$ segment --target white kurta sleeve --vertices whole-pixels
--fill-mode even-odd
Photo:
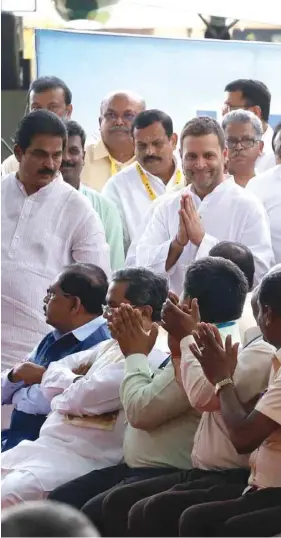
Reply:
[[[269,220],[265,210],[260,201],[255,199],[253,195],[253,203],[247,217],[240,241],[244,245],[248,246],[252,252],[255,262],[255,284],[257,285],[263,277],[275,263],[271,240]]]
[[[72,249],[72,256],[74,261],[78,263],[92,263],[102,268],[108,277],[111,277],[110,258],[110,252],[109,247],[106,242],[104,229],[99,216],[95,210],[90,206],[86,209],[87,213],[81,225],[77,228],[73,238]]]
[[[169,232],[165,216],[165,206],[161,205],[156,208],[143,233],[140,238],[136,248],[136,265],[145,267],[166,276],[170,275],[175,271],[176,263],[167,273],[166,268],[166,262],[170,248],[171,238],[169,236]]]
[[[51,406],[52,410],[56,410],[63,414],[71,414],[75,416],[94,415],[99,415],[117,410],[122,408],[119,394],[120,386],[124,376],[124,359],[122,361],[105,366],[105,367],[92,372],[90,371],[74,383],[73,383],[60,395],[53,399]]]
[[[180,342],[181,352],[181,372],[183,385],[191,405],[200,412],[206,411],[209,412],[217,410],[220,407],[219,400],[215,394],[214,386],[208,381],[198,360],[194,356],[189,347],[190,344],[195,343],[193,336],[187,336]]]
[[[79,352],[68,356],[56,362],[51,363],[42,378],[41,385],[41,390],[46,399],[50,402],[56,395],[60,394],[72,384],[77,375],[72,372],[73,369],[83,364],[93,364],[98,353],[99,349],[94,348],[94,349]]]

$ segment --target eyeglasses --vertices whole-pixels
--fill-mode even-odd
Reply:
[[[260,141],[259,139],[251,138],[243,138],[239,139],[233,138],[227,138],[226,141],[227,147],[230,149],[234,149],[240,144],[243,149],[247,149],[252,148],[257,142],[261,142]]]
[[[45,298],[48,302],[56,297],[62,296],[65,297],[71,297],[72,295],[68,293],[65,293],[61,291],[58,294],[56,291],[48,290],[47,291]]]
[[[136,115],[136,114],[128,112],[126,112],[121,116],[117,114],[114,112],[108,112],[104,114],[104,118],[111,121],[117,121],[119,117],[124,121],[131,122],[135,119]]]
[[[103,314],[109,314],[113,311],[118,309],[118,306],[111,306],[107,304],[103,304],[102,306],[102,310]],[[133,309],[137,307],[136,305],[130,305]]]

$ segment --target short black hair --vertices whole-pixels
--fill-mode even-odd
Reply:
[[[31,92],[34,91],[35,94],[39,94],[45,92],[45,91],[59,88],[63,89],[65,98],[65,102],[66,106],[72,103],[72,93],[69,88],[64,81],[57,77],[53,76],[43,76],[34,80],[31,84],[28,93],[27,100],[29,103],[29,97]]]
[[[132,125],[132,134],[135,129],[143,129],[157,122],[161,123],[163,127],[168,138],[172,138],[171,137],[174,131],[173,130],[173,123],[172,119],[169,115],[162,111],[157,109],[148,109],[150,110],[145,110],[139,113],[135,118]]]
[[[239,319],[242,313],[245,300],[248,289],[248,284],[246,278],[238,266],[231,261],[223,258],[210,256],[193,262],[188,266],[185,277],[184,286],[184,298],[197,298],[202,321],[210,323],[228,322]]]
[[[258,80],[246,79],[238,79],[231,82],[225,87],[225,92],[235,92],[240,91],[248,106],[259,106],[261,110],[261,114],[262,118],[265,122],[268,122],[270,112],[271,94],[269,90],[266,85],[262,82]]]
[[[6,509],[2,515],[1,528],[3,537],[51,537],[89,537],[100,536],[95,528],[85,515],[74,508],[65,504],[47,500],[41,501],[37,501],[16,505]]]
[[[75,136],[80,136],[82,146],[84,150],[84,148],[86,140],[86,134],[84,130],[81,125],[77,122],[73,120],[67,120],[64,122],[66,127],[68,137]]]
[[[83,306],[88,313],[102,315],[102,305],[105,304],[105,300],[108,288],[108,283],[107,276],[101,268],[93,264],[87,263],[76,263],[65,267],[59,281],[59,285],[63,292],[75,297],[79,297]]]
[[[142,267],[136,268],[127,268],[118,270],[113,274],[112,281],[115,282],[125,282],[127,285],[125,296],[134,306],[142,306],[149,305],[152,309],[152,321],[161,321],[161,311],[163,304],[167,298],[168,294],[168,284],[166,278],[147,269]]]
[[[31,112],[23,117],[19,124],[15,137],[15,144],[19,145],[19,146],[24,153],[31,144],[34,136],[39,135],[50,135],[55,137],[61,137],[63,142],[63,150],[65,147],[67,138],[67,134],[65,126],[62,120],[54,113],[46,110],[42,109]]]
[[[220,124],[214,119],[208,116],[200,116],[192,119],[187,122],[183,128],[180,138],[180,144],[182,148],[184,139],[188,136],[199,137],[208,135],[213,134],[218,138],[219,144],[222,150],[226,148],[225,136],[224,132]]]
[[[226,241],[222,241],[213,247],[209,252],[209,256],[215,257],[219,257],[230,260],[238,266],[241,270],[245,276],[248,282],[249,291],[253,288],[254,275],[255,271],[254,258],[252,253],[250,249],[246,246],[237,242]]]
[[[274,153],[276,153],[275,146],[275,140],[278,134],[281,130],[281,122],[280,122],[275,126],[272,138],[272,148]],[[279,155],[278,155],[281,159],[281,154]]]
[[[281,270],[279,269],[273,270],[263,277],[259,287],[259,301],[262,307],[269,306],[274,314],[281,317]]]

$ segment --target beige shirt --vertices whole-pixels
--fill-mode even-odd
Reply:
[[[13,154],[6,158],[1,165],[1,176],[3,177],[13,172],[16,173],[19,169],[19,163],[16,158],[14,154]]]
[[[249,480],[249,485],[261,488],[274,487],[281,487],[281,350],[278,350],[272,360],[272,368],[270,377],[268,390],[257,404],[255,409],[259,412],[268,417],[280,425],[261,445],[258,449],[253,452],[250,458],[251,472]]]
[[[194,437],[200,418],[198,413],[192,409],[186,395],[175,380],[173,367],[170,362],[164,369],[157,371],[156,375],[152,378],[146,355],[137,354],[127,357],[125,367],[125,377],[121,386],[121,398],[127,419],[129,423],[125,433],[124,446],[124,457],[127,464],[131,467],[176,467],[182,469],[190,469],[192,465],[190,456],[193,444]]]
[[[206,378],[199,362],[193,355],[189,348],[190,343],[194,342],[193,336],[187,336],[181,342],[182,359],[181,364],[182,381],[192,406],[203,413],[195,438],[192,456],[193,466],[198,468],[207,470],[214,469],[247,468],[249,464],[249,455],[239,455],[230,441],[227,429],[221,413],[219,399],[215,394],[214,386]],[[237,366],[233,378],[239,399],[244,404],[267,388],[270,371],[272,356],[275,350],[272,346],[261,339],[252,342],[239,353]],[[220,330],[223,341],[228,334],[232,334],[232,342],[237,341],[233,329],[227,327]]]
[[[85,162],[81,176],[81,182],[100,192],[110,177],[135,161],[135,157],[124,163],[121,163],[115,160],[110,156],[108,151],[101,138],[86,147]]]

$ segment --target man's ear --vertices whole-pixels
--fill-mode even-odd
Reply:
[[[22,150],[18,144],[15,144],[14,147],[14,154],[18,162],[20,163],[23,155],[23,151]]]
[[[83,151],[83,167],[85,163],[85,159],[86,151]]]
[[[71,118],[73,110],[73,106],[74,105],[70,104],[66,106],[66,116],[68,120]]]
[[[253,112],[261,121],[262,119],[262,115],[261,108],[257,105],[254,106],[250,107],[249,106],[249,110]]]
[[[178,135],[175,133],[173,133],[170,140],[171,140],[172,145],[174,150],[176,150],[178,141]]]
[[[259,143],[259,155],[261,155],[263,151],[264,147],[264,142],[261,140]]]
[[[81,300],[80,298],[76,296],[77,297],[73,297],[73,304],[71,308],[72,312],[76,314],[78,314],[82,306]]]

